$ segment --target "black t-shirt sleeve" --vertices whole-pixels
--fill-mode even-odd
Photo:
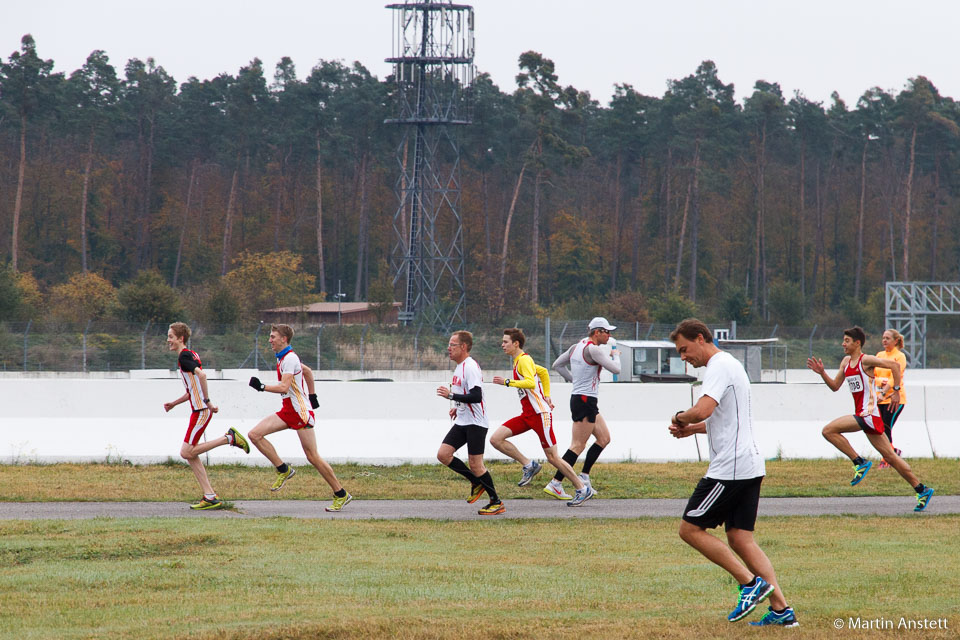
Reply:
[[[181,370],[186,372],[193,373],[198,368],[200,368],[200,363],[194,355],[194,354],[188,351],[182,351],[179,356],[178,363]]]

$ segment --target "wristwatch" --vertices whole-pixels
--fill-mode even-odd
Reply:
[[[898,385],[896,385],[891,388],[895,391],[898,391],[902,388]]]
[[[203,402],[205,403],[209,403],[210,401],[210,399],[208,398],[203,398]]]

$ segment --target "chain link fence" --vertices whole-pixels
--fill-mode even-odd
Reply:
[[[0,371],[26,371],[101,372],[175,368],[175,358],[166,345],[167,324],[106,322],[67,323],[51,322],[0,323]],[[292,346],[305,363],[318,370],[374,371],[447,369],[450,365],[446,353],[448,334],[426,327],[402,327],[372,324],[362,325],[297,326]],[[467,325],[474,335],[473,355],[485,369],[508,369],[509,363],[500,348],[503,327],[522,327],[527,339],[524,350],[548,367],[559,354],[586,335],[589,319],[525,318],[508,318],[498,326]],[[189,347],[197,351],[207,369],[272,368],[273,354],[268,342],[269,325],[213,326],[194,325]],[[731,329],[729,337],[741,339],[778,338],[777,352],[764,357],[764,368],[804,368],[807,356],[821,357],[832,366],[842,357],[841,344],[843,327],[732,326],[728,323],[712,323],[710,327]],[[928,368],[960,368],[960,329],[930,330],[927,344]],[[609,318],[618,328],[614,335],[619,340],[666,340],[674,325],[627,322]],[[881,350],[879,327],[868,330],[867,354]]]

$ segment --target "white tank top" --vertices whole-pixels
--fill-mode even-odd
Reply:
[[[590,365],[584,358],[584,350],[590,345],[595,344],[587,337],[579,342],[574,348],[570,356],[572,383],[572,395],[584,395],[592,397],[598,397],[601,367],[600,365]]]

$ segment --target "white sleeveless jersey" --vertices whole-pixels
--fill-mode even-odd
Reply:
[[[469,393],[471,389],[478,386],[482,388],[483,381],[481,368],[473,358],[468,356],[463,362],[458,365],[454,371],[451,388],[452,393],[464,395]],[[469,403],[455,402],[457,413],[453,423],[457,425],[475,425],[487,428],[488,424],[483,401],[476,403]]]
[[[280,396],[285,400],[289,400],[294,408],[301,417],[309,416],[311,412],[307,391],[303,377],[301,362],[298,356],[291,350],[278,359],[277,368],[278,381],[282,379],[283,374],[292,374],[294,379],[287,392]]]
[[[595,344],[588,338],[580,341],[572,350],[570,356],[570,364],[572,380],[572,394],[598,397],[598,392],[600,379],[601,365],[591,365],[584,359],[584,352],[589,346]]]

